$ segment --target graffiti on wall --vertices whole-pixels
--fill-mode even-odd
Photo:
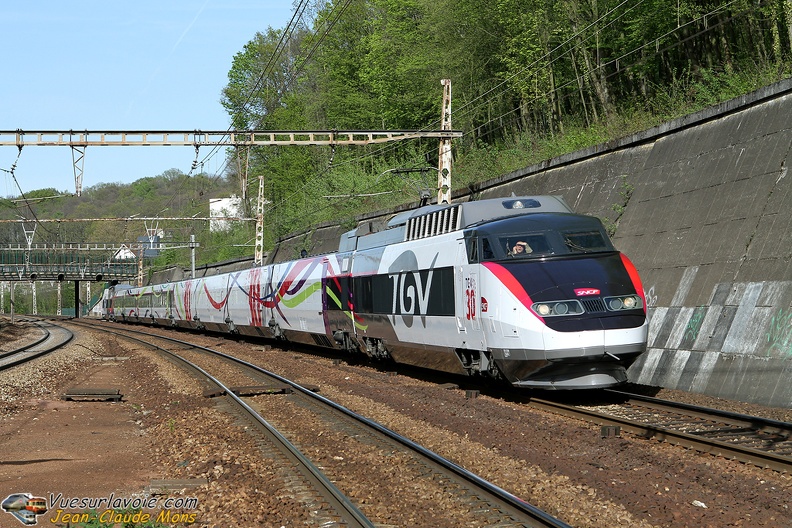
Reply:
[[[770,321],[768,330],[766,334],[768,345],[768,355],[774,350],[784,355],[792,356],[792,308],[780,308]]]
[[[653,284],[648,291],[644,290],[644,295],[646,302],[646,308],[655,307],[657,300],[657,296],[655,292],[655,288]]]
[[[706,313],[706,306],[698,306],[692,313],[687,325],[683,338],[685,343],[690,343],[686,346],[689,347],[694,343],[698,336]]]

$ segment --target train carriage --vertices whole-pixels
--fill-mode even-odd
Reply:
[[[149,302],[148,308],[149,313],[142,316],[151,318],[154,323],[162,325],[170,323],[171,317],[171,302],[170,297],[172,288],[170,284],[158,285],[153,286],[148,294]]]
[[[269,284],[265,284],[268,294],[264,298],[264,305],[267,326],[278,336],[294,342],[324,346],[333,346],[332,329],[328,327],[326,295],[322,288],[326,277],[338,276],[337,260],[331,254],[275,264],[270,267]]]
[[[233,332],[235,328],[230,317],[230,300],[236,283],[239,279],[237,274],[223,274],[184,282],[184,287],[179,290],[182,296],[181,306],[183,310],[182,319],[186,319],[189,323],[188,327],[218,332]]]
[[[352,263],[355,325],[355,337],[369,354],[376,357],[389,357],[398,362],[452,372],[460,372],[459,363],[454,357],[454,350],[465,345],[466,336],[458,331],[455,298],[455,265],[457,261],[457,236],[450,232],[435,237],[403,242],[379,248],[365,249],[354,254]]]
[[[213,277],[138,289],[116,296],[126,316],[144,320],[151,313],[155,322],[163,321],[158,314],[166,313],[174,326],[263,336],[363,353],[371,357],[443,371],[504,379],[516,387],[574,389],[612,386],[626,381],[626,368],[646,349],[647,329],[645,302],[639,276],[629,259],[614,248],[598,218],[574,214],[559,196],[501,198],[456,204],[433,205],[395,215],[381,230],[367,224],[342,236],[337,253],[313,256]],[[127,306],[132,298],[142,303],[134,308]]]

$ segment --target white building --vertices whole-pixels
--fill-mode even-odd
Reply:
[[[242,199],[234,195],[228,198],[210,199],[210,232],[222,232],[230,230],[232,226],[232,222],[227,220],[216,220],[213,218],[232,217],[243,217],[243,207]]]

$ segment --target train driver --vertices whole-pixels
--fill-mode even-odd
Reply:
[[[525,241],[518,241],[512,249],[511,256],[518,256],[526,254],[533,252],[531,248]]]

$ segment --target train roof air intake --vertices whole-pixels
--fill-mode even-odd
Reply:
[[[456,206],[446,207],[421,216],[416,216],[409,219],[407,225],[406,240],[414,240],[438,235],[454,231],[459,229],[459,205]]]

